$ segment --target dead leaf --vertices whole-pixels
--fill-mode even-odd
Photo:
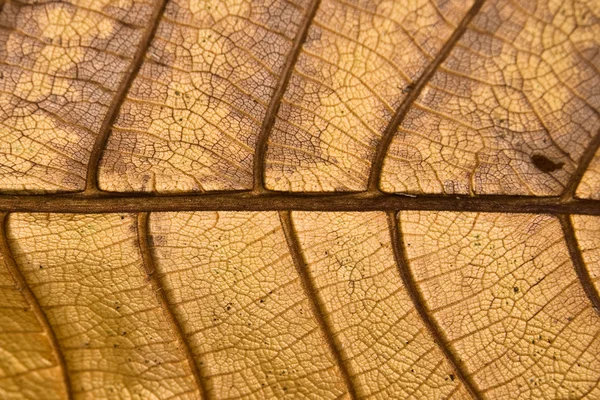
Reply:
[[[593,0],[516,2],[495,0],[436,1],[288,0],[143,0],[0,1],[0,355],[0,399],[326,398],[505,399],[600,398],[600,95],[600,4]]]

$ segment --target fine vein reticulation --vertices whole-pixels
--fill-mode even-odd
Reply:
[[[86,184],[84,193],[91,194],[99,192],[98,179],[98,168],[101,157],[109,137],[112,126],[115,120],[131,86],[144,60],[147,51],[157,30],[160,19],[164,12],[168,0],[157,0],[149,25],[140,42],[139,46],[131,63],[124,77],[119,86],[100,128],[99,132],[91,152],[90,158],[88,164],[86,178]]]
[[[269,135],[273,129],[280,104],[286,90],[302,48],[307,36],[308,31],[320,5],[320,0],[313,0],[308,9],[288,55],[267,110],[257,141],[254,157],[253,165],[254,187],[254,191],[259,192],[265,191],[264,167],[265,157]]]
[[[423,300],[422,295],[417,286],[410,270],[404,247],[400,225],[395,211],[388,214],[388,224],[394,256],[400,277],[412,301],[415,308],[434,340],[440,348],[461,381],[473,399],[478,400],[482,398],[467,372],[465,372],[461,364],[448,346],[447,341],[434,319],[430,316]]]
[[[443,62],[448,56],[458,41],[465,32],[468,25],[483,6],[484,0],[476,0],[476,1],[434,59],[428,66],[416,82],[413,89],[400,105],[384,131],[382,138],[377,147],[371,167],[367,185],[368,191],[375,192],[379,191],[379,181],[384,160],[394,136],[405,117],[423,89]]]
[[[593,283],[588,270],[585,265],[574,231],[570,216],[566,215],[560,215],[559,218],[564,236],[575,271],[585,293],[595,310],[600,314],[600,296]]]
[[[179,344],[179,345],[187,360],[195,382],[203,399],[209,398],[206,383],[202,376],[200,369],[197,365],[188,342],[185,338],[183,331],[175,315],[170,307],[169,302],[163,289],[164,287],[160,279],[156,274],[155,265],[151,249],[149,245],[149,213],[139,213],[137,217],[138,242],[145,272],[150,282],[165,316]]]
[[[48,338],[61,373],[68,398],[72,398],[72,391],[66,363],[51,325],[15,262],[7,238],[7,218],[10,212],[95,213],[137,212],[138,242],[146,274],[185,356],[200,393],[204,399],[214,396],[210,391],[163,289],[164,285],[156,274],[149,239],[148,212],[169,211],[207,211],[211,210],[250,211],[278,210],[283,231],[300,280],[308,298],[313,312],[338,367],[350,398],[358,398],[351,373],[321,306],[295,231],[290,210],[325,211],[388,211],[388,228],[398,272],[417,312],[465,388],[475,400],[483,397],[472,378],[449,346],[444,334],[426,307],[423,297],[409,267],[401,229],[397,216],[398,210],[416,210],[509,213],[545,213],[557,216],[561,224],[565,241],[579,281],[594,308],[600,311],[600,298],[587,269],[575,236],[570,214],[600,215],[600,201],[575,199],[575,191],[600,145],[600,130],[592,139],[580,159],[577,168],[558,197],[385,194],[380,191],[379,184],[383,163],[393,138],[417,98],[455,46],[483,5],[484,0],[476,0],[440,51],[416,81],[412,90],[396,110],[376,148],[367,183],[367,191],[356,193],[310,193],[298,194],[268,191],[265,187],[264,165],[268,139],[275,123],[278,110],[311,25],[320,5],[320,0],[313,0],[308,7],[276,85],[258,136],[253,163],[253,190],[240,192],[169,195],[107,193],[99,190],[97,170],[113,124],[151,44],[168,0],[158,0],[154,6],[149,25],[105,116],[93,147],[87,168],[85,192],[79,193],[43,195],[0,195],[0,251],[16,284],[25,297]],[[6,1],[0,0],[0,11]]]
[[[600,129],[590,142],[579,161],[577,168],[566,185],[561,198],[564,201],[569,201],[573,199],[576,191],[582,179],[584,174],[588,168],[600,146]]]
[[[282,211],[280,214],[281,225],[287,241],[290,254],[293,260],[303,288],[309,300],[313,314],[319,325],[344,381],[349,397],[354,400],[358,398],[355,387],[339,346],[337,344],[322,308],[319,303],[317,294],[308,271],[307,265],[302,252],[291,216],[289,211]]]
[[[7,233],[8,213],[0,213],[0,252],[18,289],[24,296],[32,311],[43,330],[48,340],[57,365],[60,370],[62,379],[68,400],[73,399],[72,388],[69,373],[65,359],[53,329],[45,313],[34,294],[27,283],[17,264],[14,259],[8,240]]]

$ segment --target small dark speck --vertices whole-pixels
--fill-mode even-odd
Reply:
[[[518,293],[519,292],[519,288],[517,287],[513,287],[513,289],[514,293]]]
[[[402,92],[406,94],[410,93],[414,88],[414,83],[413,85],[412,83],[407,85],[403,88]]]
[[[454,374],[450,374],[449,376],[452,382],[453,380],[454,382],[455,378]]]
[[[540,170],[545,173],[550,173],[560,169],[565,165],[561,161],[560,163],[556,163],[549,159],[545,156],[538,154],[534,154],[531,158],[531,160],[536,167]]]

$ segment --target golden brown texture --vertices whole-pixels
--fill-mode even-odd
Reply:
[[[4,5],[0,17],[0,116],[2,123],[2,136],[0,140],[0,190],[7,191],[49,192],[82,190],[85,184],[86,167],[95,139],[114,98],[116,90],[130,63],[144,27],[148,22],[150,3],[145,1],[113,3],[104,1],[45,2],[32,4],[11,1]]]
[[[579,284],[567,251],[558,221],[550,216],[405,212],[401,214],[407,257],[418,285],[422,291],[426,309],[438,323],[452,351],[462,358],[465,370],[483,396],[491,398],[595,398],[599,395],[598,374],[600,367],[600,319]]]
[[[600,398],[599,185],[598,155],[600,151],[598,1],[292,0],[71,0],[0,1],[0,398],[17,399],[219,399],[306,398],[491,399]]]
[[[575,215],[572,218],[576,236],[581,250],[581,254],[589,274],[591,283],[595,286],[596,290],[600,289],[600,218],[596,217],[592,217]],[[600,308],[595,310],[600,313]]]
[[[0,370],[0,394],[2,398],[9,399],[25,398],[30,399],[40,398],[44,395],[54,398],[65,397],[67,388],[62,379],[64,375],[49,338],[52,334],[44,324],[45,317],[35,299],[24,283],[21,275],[13,261],[2,256],[0,262],[0,351],[2,355],[2,364]],[[5,249],[8,243],[3,238],[1,245]]]
[[[384,128],[398,106],[411,90],[413,84],[453,31],[454,26],[468,10],[468,2],[461,2],[454,7],[437,6],[426,0],[405,4],[388,0],[347,2],[336,0],[323,0],[309,32],[282,103],[269,145],[266,161],[267,187],[274,190],[307,191],[365,190],[371,159]]]
[[[432,193],[558,195],[567,183],[585,149],[597,133],[600,122],[598,89],[600,82],[598,71],[598,48],[600,7],[598,1],[580,2],[546,1],[487,1],[447,59],[439,68],[402,123],[393,141],[383,169],[382,186],[385,191],[395,192]]]
[[[348,366],[353,372],[352,376],[361,397],[398,398],[442,398],[459,390],[460,382],[451,378],[453,371],[425,328],[398,274],[387,231],[379,229],[387,224],[384,213],[294,213],[299,238],[307,258],[310,276],[314,280],[319,300],[325,309]]]
[[[151,223],[152,241],[156,250],[157,273],[165,283],[165,291],[177,317],[183,321],[184,333],[199,364],[205,366],[205,375],[210,393],[219,398],[234,398],[248,396],[259,398],[280,397],[289,392],[297,396],[315,395],[327,398],[336,398],[344,392],[343,384],[324,343],[297,275],[276,213],[207,213],[154,214]]]
[[[584,174],[582,178],[581,182],[576,192],[577,197],[582,198],[588,198],[598,200],[600,200],[600,149],[593,158],[588,168]]]
[[[46,215],[18,214],[9,219],[8,229],[15,235],[9,236],[16,262],[52,326],[65,360],[71,382],[73,395],[78,398],[116,398],[120,397],[195,398],[197,389],[182,351],[178,347],[173,333],[163,315],[143,267],[137,240],[135,221],[131,215]]]
[[[302,8],[282,0],[260,1],[201,2],[176,0],[168,3],[143,64],[124,102],[111,134],[100,169],[100,185],[102,189],[112,191],[143,191],[166,192],[249,189],[252,185],[252,164],[255,142],[271,96],[302,15]]]

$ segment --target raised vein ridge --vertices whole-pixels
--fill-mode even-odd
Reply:
[[[17,265],[8,241],[7,233],[8,213],[0,213],[0,252],[6,262],[7,267],[19,290],[25,298],[47,338],[61,373],[61,377],[63,382],[68,400],[73,399],[72,388],[65,358],[55,333],[45,313],[33,292],[28,285],[23,275]]]
[[[135,78],[143,62],[148,49],[154,37],[168,0],[157,0],[150,19],[148,28],[142,37],[138,48],[131,63],[125,73],[123,80],[121,81],[114,97],[102,123],[101,127],[91,152],[87,167],[86,182],[84,193],[89,194],[96,193],[100,191],[98,184],[98,168],[101,157],[109,137],[112,126]]]
[[[198,366],[195,361],[193,354],[175,314],[170,307],[167,297],[164,291],[164,286],[159,278],[156,274],[155,265],[151,250],[148,243],[149,235],[149,213],[140,213],[137,217],[137,223],[138,241],[143,263],[143,268],[155,294],[165,317],[173,332],[181,350],[185,356],[193,376],[195,382],[203,399],[209,399],[207,384]]]
[[[298,274],[300,278],[301,284],[307,296],[313,314],[324,336],[330,351],[340,372],[350,398],[354,400],[358,398],[355,386],[350,374],[347,366],[344,362],[342,352],[336,341],[320,303],[315,289],[308,271],[308,267],[304,259],[301,247],[299,243],[293,222],[289,211],[281,211],[279,215],[289,250]]]
[[[563,232],[565,240],[576,274],[585,293],[597,313],[600,314],[600,296],[593,283],[591,277],[583,259],[574,231],[570,216],[568,215],[558,215]]]
[[[575,193],[585,173],[593,159],[596,153],[600,148],[600,128],[588,145],[580,159],[577,168],[567,183],[561,197],[564,202],[572,199],[575,197]]]
[[[465,387],[473,399],[478,400],[482,398],[478,390],[468,374],[464,370],[464,368],[457,358],[448,346],[448,341],[434,319],[430,316],[421,293],[418,288],[413,276],[410,270],[399,223],[395,211],[388,213],[388,224],[393,251],[399,274],[415,308],[426,328]]]
[[[600,215],[600,200],[576,199],[564,202],[558,197],[513,196],[493,195],[470,196],[462,195],[402,195],[379,193],[374,195],[365,192],[347,193],[310,193],[302,194],[271,192],[258,193],[252,192],[238,192],[172,195],[136,194],[126,194],[101,192],[91,196],[79,194],[31,195],[0,195],[0,211],[11,212],[95,213],[178,211],[258,211],[281,210],[316,211],[372,211],[419,210],[470,212],[567,214]]]
[[[379,192],[379,182],[384,160],[392,140],[399,127],[424,88],[433,76],[439,67],[446,59],[455,45],[465,32],[468,25],[480,10],[485,0],[475,0],[474,4],[465,15],[450,37],[445,43],[440,51],[416,81],[412,90],[404,99],[397,109],[391,120],[384,130],[382,137],[376,149],[373,161],[371,167],[367,184],[367,190],[370,192]]]
[[[308,34],[309,29],[320,4],[320,0],[313,0],[310,4],[289,52],[273,94],[269,103],[257,140],[253,163],[253,178],[254,176],[253,190],[257,192],[265,191],[265,174],[264,167],[268,138],[274,126],[277,114],[281,101],[286,90],[302,48]]]

